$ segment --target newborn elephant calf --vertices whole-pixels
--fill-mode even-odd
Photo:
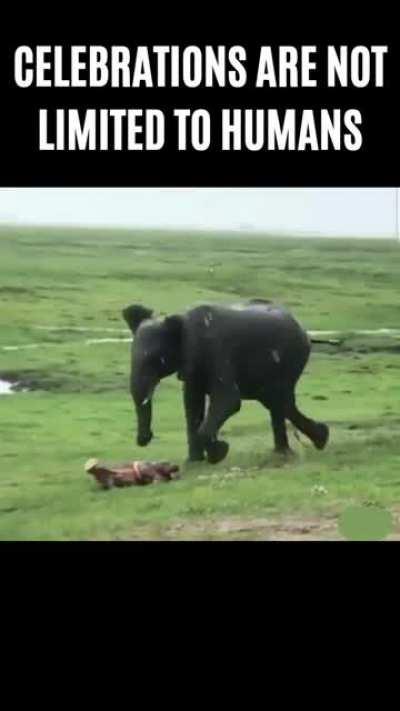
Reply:
[[[309,358],[311,347],[310,338],[289,312],[281,307],[262,300],[254,300],[245,304],[228,306],[203,305],[194,308],[181,315],[174,315],[161,319],[154,318],[151,310],[139,305],[133,305],[123,309],[123,316],[134,335],[132,350],[131,394],[135,404],[138,422],[137,444],[146,446],[151,440],[152,395],[161,379],[176,372],[182,381],[190,461],[201,461],[206,455],[209,463],[217,463],[225,457],[229,447],[227,443],[218,439],[218,432],[226,420],[241,409],[241,400],[257,400],[270,411],[276,451],[290,453],[285,420],[289,420],[312,441],[316,448],[323,449],[330,433],[326,424],[315,422],[300,412],[295,402],[295,386]],[[206,411],[206,396],[209,400]]]
[[[85,468],[86,472],[93,476],[101,488],[105,489],[109,489],[113,487],[123,487],[137,485],[145,485],[161,481],[170,481],[179,478],[179,467],[169,462],[152,462],[136,461],[119,464],[111,464],[100,461],[96,459],[89,459],[86,463]]]

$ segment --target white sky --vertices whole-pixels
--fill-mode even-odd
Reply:
[[[304,233],[345,236],[395,237],[396,232],[395,189],[329,189],[305,189],[289,188],[283,189],[173,188],[125,188],[84,189],[72,188],[0,188],[0,223],[37,224],[91,225],[170,228],[235,229],[284,232],[289,234]]]

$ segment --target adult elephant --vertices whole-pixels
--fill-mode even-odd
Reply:
[[[289,420],[312,441],[316,448],[323,449],[329,439],[328,425],[311,420],[300,412],[295,402],[295,386],[309,358],[311,345],[308,335],[286,309],[267,301],[256,299],[240,305],[200,305],[180,315],[154,318],[151,310],[139,305],[130,305],[121,312],[134,335],[132,351],[131,392],[135,404],[138,423],[137,444],[143,447],[151,441],[152,395],[161,379],[176,372],[182,382],[190,461],[203,460],[206,454],[209,463],[217,463],[226,456],[230,445],[218,438],[218,432],[226,420],[241,409],[241,400],[257,400],[270,411],[275,447],[278,452],[290,453],[285,420]],[[206,409],[206,396],[210,401]]]

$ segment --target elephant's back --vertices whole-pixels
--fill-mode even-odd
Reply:
[[[186,316],[186,324],[190,332],[203,341],[210,343],[227,343],[245,348],[279,348],[282,352],[286,349],[295,349],[310,353],[310,343],[308,335],[288,309],[278,304],[260,301],[235,305],[200,305],[189,311]]]
[[[250,304],[242,307],[201,305],[191,310],[185,315],[184,342],[184,369],[186,376],[191,373],[202,373],[206,380],[215,374],[215,367],[221,367],[222,371],[234,369],[236,381],[244,398],[257,399],[260,384],[280,380],[294,383],[302,373],[310,354],[310,343],[307,334],[286,308],[273,304]]]
[[[241,318],[245,335],[245,340],[255,348],[271,348],[280,354],[281,360],[287,356],[290,361],[295,354],[307,358],[310,351],[310,341],[308,335],[289,310],[282,306],[275,304],[266,305],[262,304],[252,304],[241,312]],[[238,333],[242,332],[238,323]]]
[[[233,329],[236,335],[232,337],[232,351],[240,381],[245,393],[249,387],[249,392],[256,391],[259,378],[262,373],[273,382],[279,380],[294,383],[298,380],[310,356],[311,346],[308,335],[299,323],[287,309],[279,305],[273,304],[266,306],[257,303],[242,311],[242,318],[247,317],[246,325],[243,331]]]

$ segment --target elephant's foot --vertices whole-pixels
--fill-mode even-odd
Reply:
[[[216,464],[223,460],[227,456],[229,449],[229,444],[224,441],[217,440],[212,442],[207,445],[207,458],[208,462],[212,464]]]
[[[144,433],[138,433],[137,438],[137,445],[141,447],[144,447],[148,445],[153,438],[153,433],[154,432],[151,431]]]
[[[327,425],[323,423],[316,423],[315,428],[315,433],[313,436],[313,442],[315,447],[320,450],[324,449],[328,441],[329,437],[329,429]]]
[[[205,460],[205,455],[204,446],[202,442],[200,442],[198,436],[190,436],[188,442],[188,455],[187,462],[191,462],[195,463],[197,462],[201,462]]]

